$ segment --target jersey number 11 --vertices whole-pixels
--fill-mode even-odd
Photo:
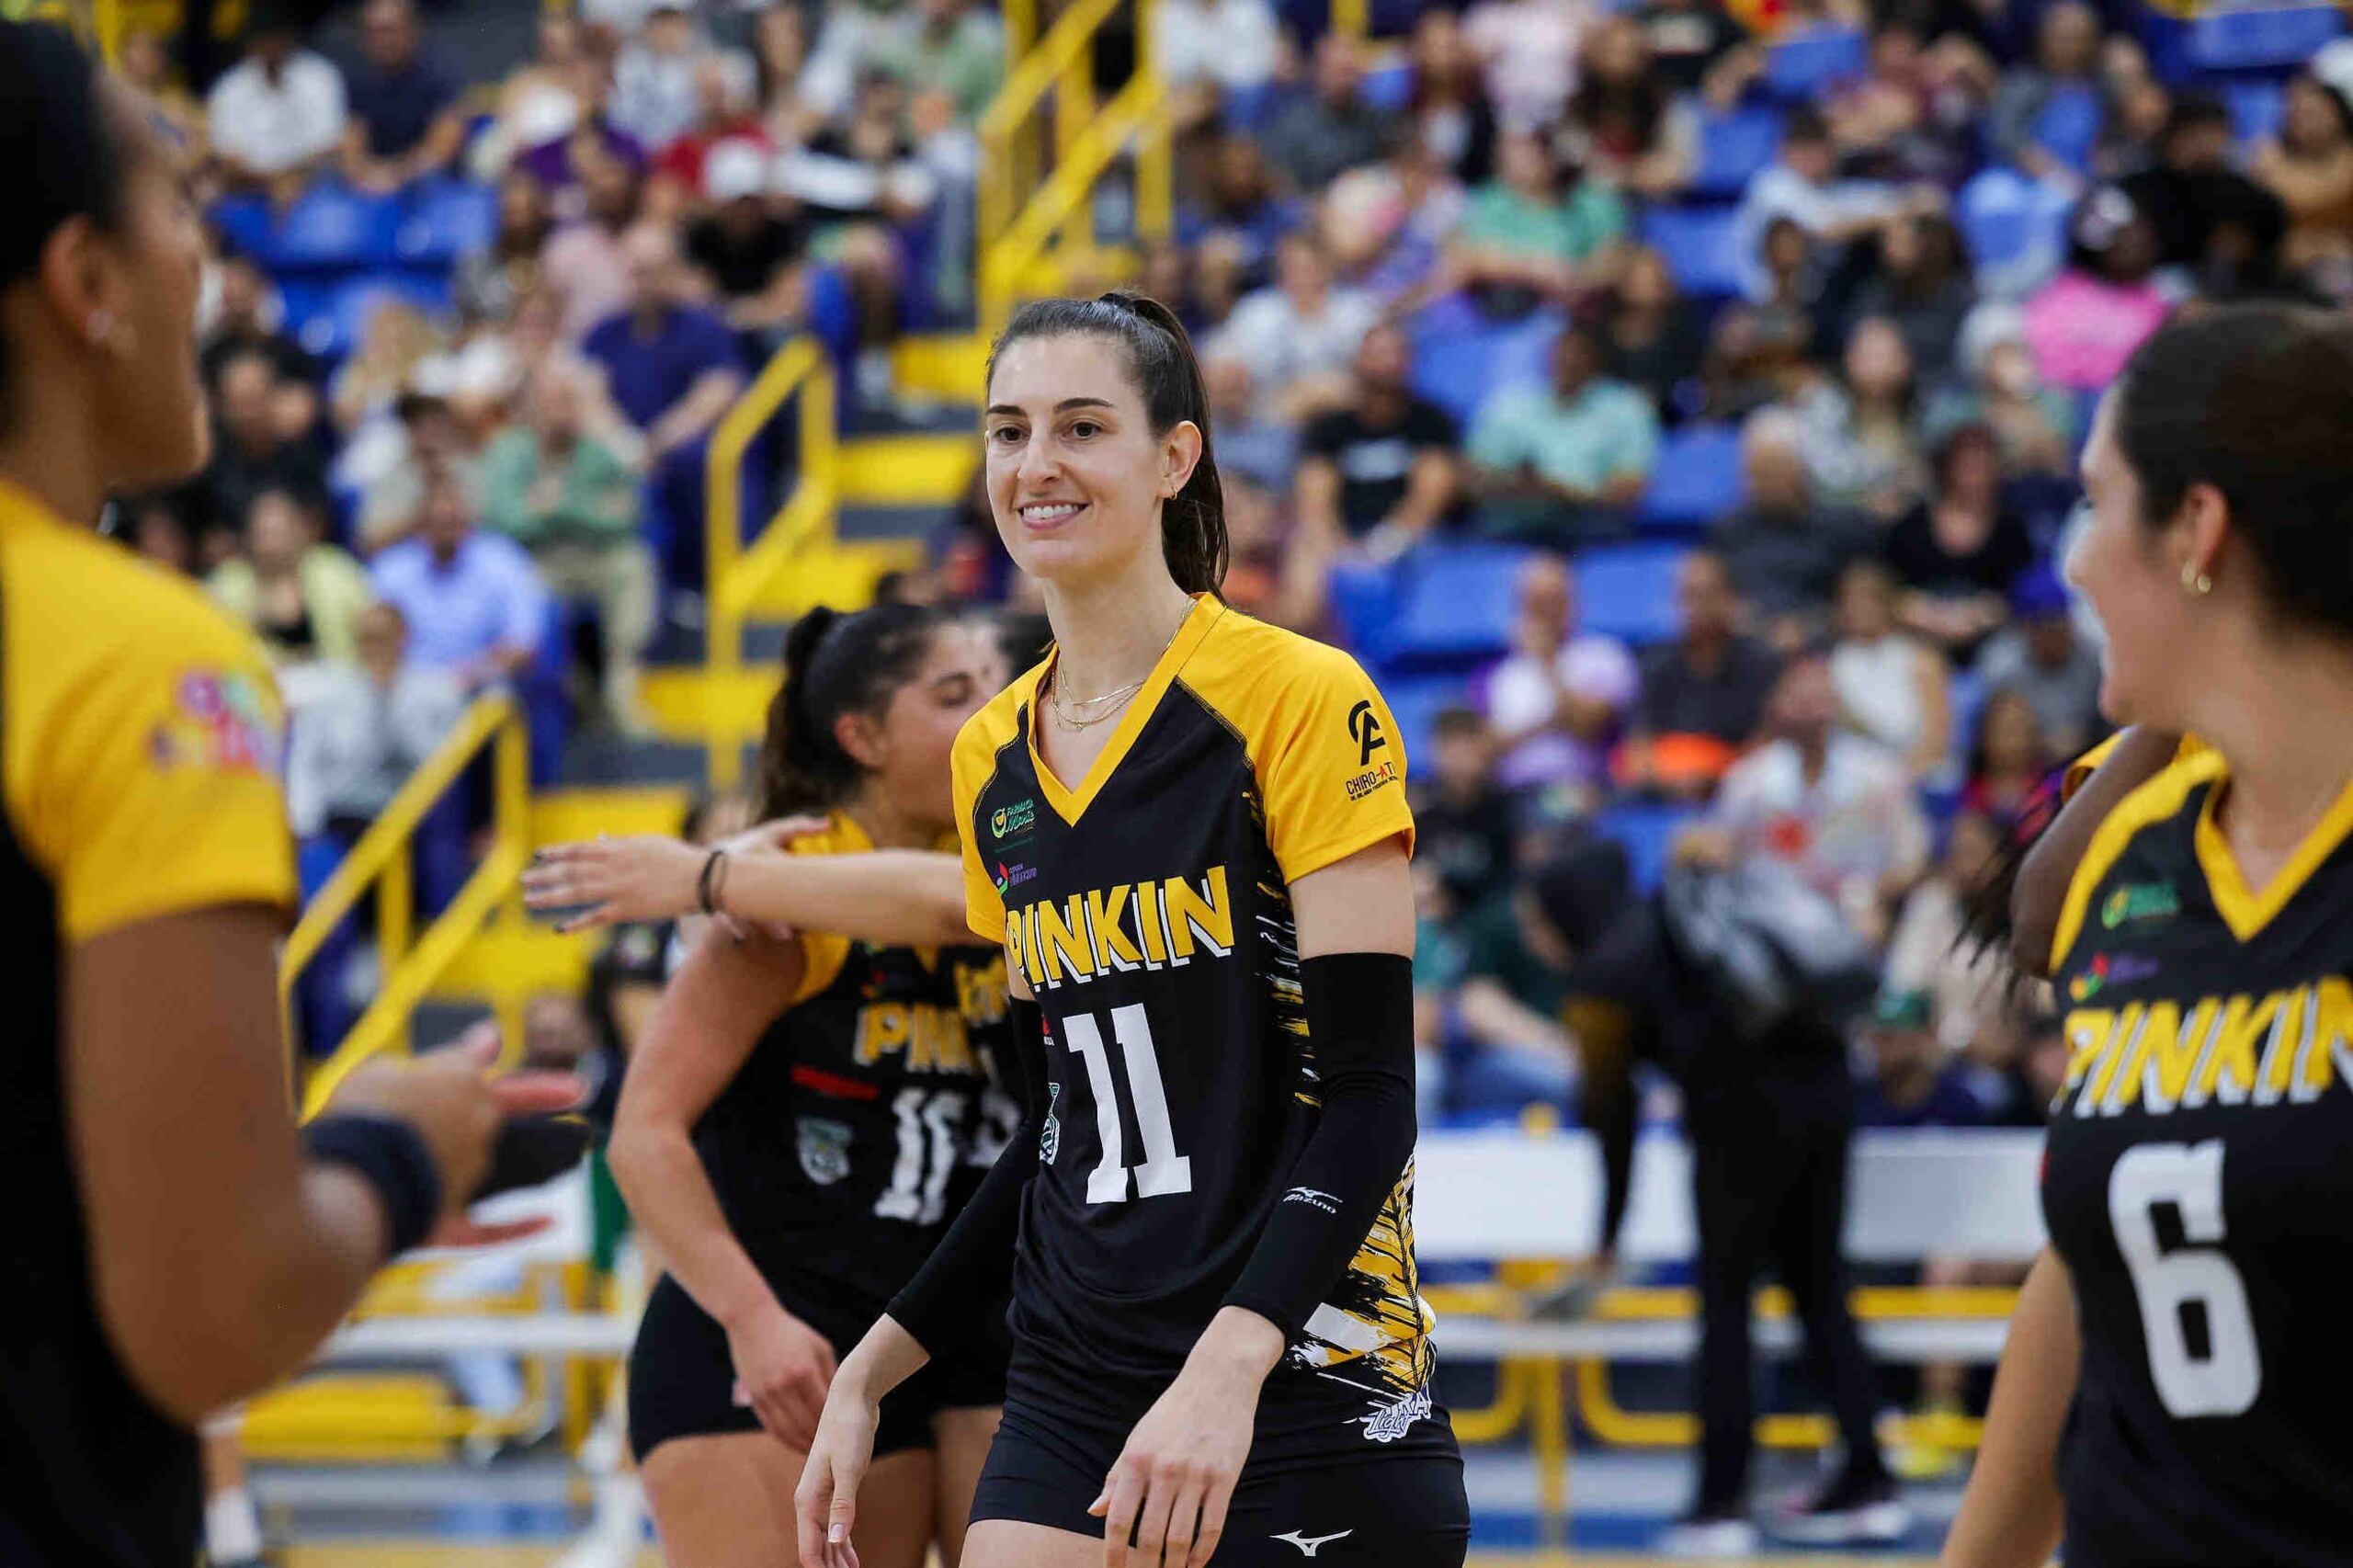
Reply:
[[[1086,1202],[1126,1202],[1132,1173],[1136,1197],[1151,1198],[1191,1191],[1190,1157],[1176,1153],[1165,1092],[1144,1006],[1131,1003],[1109,1010],[1112,1034],[1120,1046],[1146,1158],[1132,1168],[1125,1164],[1124,1133],[1109,1052],[1094,1014],[1075,1014],[1062,1020],[1061,1035],[1085,1062],[1097,1116],[1101,1159],[1087,1177]]]

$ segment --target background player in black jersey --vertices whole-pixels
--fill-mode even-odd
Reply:
[[[992,512],[1017,565],[1042,583],[1057,648],[969,723],[956,748],[956,790],[969,921],[1008,945],[1027,1119],[949,1237],[837,1371],[799,1495],[802,1561],[843,1564],[884,1395],[971,1331],[972,1301],[1012,1279],[1014,1344],[1006,1413],[975,1501],[967,1568],[1318,1562],[1419,1568],[1461,1562],[1469,1524],[1452,1431],[1428,1394],[1429,1339],[1411,1260],[1410,823],[1394,728],[1377,691],[1346,655],[1233,613],[1216,598],[1226,547],[1205,398],[1183,329],[1154,301],[1112,296],[1025,306],[993,354],[984,433]]]
[[[89,1568],[184,1568],[196,1553],[202,1517],[195,1425],[295,1369],[341,1318],[384,1260],[441,1221],[461,1240],[463,1203],[484,1176],[504,1113],[568,1104],[578,1091],[569,1078],[486,1082],[481,1048],[354,1074],[305,1142],[289,1112],[275,979],[276,948],[296,894],[290,838],[273,767],[280,715],[261,651],[196,589],[157,574],[93,532],[110,491],[177,480],[202,467],[206,432],[194,347],[200,241],[176,160],[138,99],[53,28],[0,22],[0,905],[11,934],[0,982],[11,1002],[0,1064],[0,1181],[12,1199],[0,1269],[0,1561]]]
[[[2234,307],[2174,324],[2143,346],[2101,408],[2083,467],[2094,519],[2068,566],[2109,635],[2102,704],[2111,719],[2146,728],[2122,741],[2030,858],[2018,889],[2019,930],[2050,932],[2049,968],[2067,1013],[2072,1067],[2053,1111],[2042,1199],[2053,1239],[2021,1295],[1977,1468],[1943,1558],[1955,1568],[2024,1568],[2062,1542],[2070,1567],[2343,1562],[2353,1536],[2353,1456],[2342,1430],[2353,1383],[2342,1348],[2341,1284],[2353,1262],[2342,1217],[2353,1197],[2353,331],[2343,318],[2280,307]],[[2047,895],[2062,869],[2069,884],[2052,917]]]
[[[648,1305],[630,1369],[632,1444],[669,1561],[682,1568],[794,1562],[792,1494],[835,1362],[927,1252],[951,1216],[950,1192],[981,1126],[985,1036],[1006,1017],[1001,960],[967,941],[927,950],[708,928],[670,983],[627,1075],[610,1152],[616,1176],[671,1271]],[[797,844],[801,852],[935,847],[949,832],[948,751],[961,724],[1006,678],[992,627],[912,607],[881,606],[847,618],[816,610],[794,627],[760,762],[764,814],[829,811],[831,827]],[[951,1568],[1000,1396],[1002,1369],[977,1350],[931,1380],[901,1390],[886,1411],[875,1479],[886,1501],[869,1515],[860,1546],[877,1568],[917,1568],[937,1532]],[[712,860],[712,891],[723,904],[725,858]]]

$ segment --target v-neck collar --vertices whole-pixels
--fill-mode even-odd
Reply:
[[[1127,755],[1188,659],[1227,608],[1212,594],[1200,594],[1136,696],[1121,716],[1112,734],[1074,790],[1064,784],[1046,761],[1037,739],[1042,718],[1043,696],[1059,665],[1059,648],[1049,653],[1048,666],[1032,689],[1023,737],[1047,803],[1067,825],[1074,826]]]
[[[2265,927],[2308,881],[2325,860],[2353,833],[2353,781],[2347,782],[2329,809],[2259,892],[2249,887],[2215,815],[2229,776],[2218,761],[2213,779],[2200,808],[2194,832],[2195,852],[2217,910],[2238,941],[2249,941]]]

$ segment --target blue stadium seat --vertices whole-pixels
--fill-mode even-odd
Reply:
[[[1421,668],[1460,666],[1503,655],[1507,650],[1512,628],[1517,576],[1529,552],[1520,548],[1484,542],[1427,546],[1416,553],[1401,585],[1391,631],[1392,658],[1398,663]]]
[[[2065,233],[2073,195],[2062,187],[2043,185],[2008,168],[1983,170],[1963,187],[1955,206],[1955,217],[1977,272],[1981,290],[1995,297],[2022,298],[2056,270],[2065,255]]]
[[[395,235],[395,249],[402,264],[415,267],[450,267],[464,255],[488,247],[497,232],[497,192],[491,187],[449,179],[425,184],[411,193]]]
[[[2031,128],[2031,140],[2048,154],[2078,172],[2087,172],[2105,120],[2104,106],[2097,89],[2086,85],[2066,84],[2056,86]]]
[[[1386,678],[1381,687],[1382,696],[1397,723],[1401,742],[1414,777],[1427,777],[1435,722],[1438,713],[1448,708],[1475,706],[1468,679],[1462,676],[1422,676]]]
[[[2284,121],[2284,88],[2279,82],[2264,79],[2229,81],[2222,85],[2221,95],[2230,113],[2235,141],[2244,145],[2279,136]]]
[[[1825,27],[1795,33],[1774,45],[1768,52],[1764,79],[1768,90],[1780,100],[1793,102],[1820,97],[1843,79],[1861,74],[1868,67],[1867,40],[1860,28]]]
[[[1733,297],[1741,290],[1736,255],[1737,209],[1728,205],[1693,207],[1654,207],[1644,213],[1642,224],[1643,241],[1661,252],[1679,287],[1687,293],[1707,297]]]
[[[1467,429],[1488,396],[1504,387],[1547,381],[1552,347],[1563,321],[1557,312],[1540,311],[1518,322],[1498,324],[1487,318],[1464,296],[1455,295],[1435,301],[1407,323],[1414,356],[1411,382],[1415,392],[1438,404]]]
[[[1672,639],[1679,626],[1675,578],[1687,548],[1662,541],[1595,547],[1580,552],[1574,560],[1580,624],[1585,631],[1640,646]]]
[[[1703,423],[1688,424],[1666,434],[1661,443],[1648,486],[1639,506],[1638,517],[1646,529],[1699,530],[1738,506],[1745,495],[1738,430],[1729,424]]]
[[[266,258],[271,269],[329,272],[359,271],[394,260],[393,239],[401,219],[398,199],[365,195],[334,183],[323,183],[304,192],[280,215],[267,241]]]
[[[2193,19],[2188,40],[2188,62],[2201,72],[2290,71],[2306,63],[2324,45],[2345,33],[2345,17],[2337,6],[2328,4],[2213,7]]]
[[[235,196],[222,199],[213,205],[209,213],[210,220],[230,244],[248,256],[266,265],[274,221],[267,199],[257,196]]]
[[[1728,113],[1703,112],[1699,120],[1698,153],[1689,189],[1692,196],[1704,199],[1735,199],[1744,193],[1752,177],[1773,162],[1780,141],[1781,120],[1778,112],[1767,107],[1735,108]]]
[[[1404,112],[1412,94],[1415,75],[1410,63],[1401,58],[1368,71],[1362,78],[1360,92],[1364,104],[1379,112],[1392,114]]]
[[[1401,572],[1389,566],[1346,559],[1334,564],[1326,578],[1328,603],[1342,642],[1367,663],[1380,665],[1390,658],[1392,620]],[[1411,573],[1413,557],[1408,557],[1402,572]]]
[[[432,314],[446,310],[450,301],[446,280],[438,287],[420,279],[404,277],[379,276],[354,279],[318,296],[306,296],[307,317],[295,317],[290,299],[289,310],[300,345],[308,352],[322,358],[340,358],[350,354],[361,340],[378,307],[392,301],[406,301]]]
[[[1702,816],[1702,808],[1646,801],[1625,801],[1605,808],[1591,820],[1595,830],[1619,843],[1626,850],[1631,872],[1637,889],[1644,892],[1655,890],[1667,865],[1676,835]]]

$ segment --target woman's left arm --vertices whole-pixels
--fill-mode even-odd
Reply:
[[[1411,964],[1415,926],[1411,875],[1404,836],[1394,835],[1356,852],[1290,884],[1320,1115],[1245,1269],[1171,1386],[1134,1428],[1093,1510],[1106,1517],[1106,1568],[1203,1568],[1214,1551],[1251,1440],[1260,1387],[1295,1335],[1342,1277],[1411,1159],[1415,1137]]]

